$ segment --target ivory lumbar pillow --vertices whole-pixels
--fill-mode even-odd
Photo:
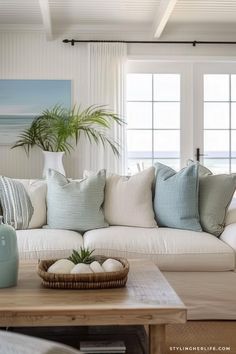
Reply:
[[[154,167],[150,167],[150,168],[130,177],[119,176],[114,174],[107,178],[106,182],[104,207],[105,219],[111,225],[147,227],[156,227],[152,202],[152,186],[155,175],[155,171]]]

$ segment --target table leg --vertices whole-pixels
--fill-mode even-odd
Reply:
[[[149,325],[144,325],[144,327],[147,337],[149,337]]]
[[[149,354],[164,354],[165,352],[165,325],[150,325],[149,328]]]

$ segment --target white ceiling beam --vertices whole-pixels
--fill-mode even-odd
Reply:
[[[156,17],[153,25],[154,29],[154,37],[156,38],[160,38],[161,35],[172,13],[177,2],[177,0],[161,0],[158,8],[157,15]]]
[[[46,37],[48,40],[52,40],[52,25],[50,11],[49,4],[49,0],[39,0],[39,3],[42,17],[43,23],[44,28],[46,33]]]

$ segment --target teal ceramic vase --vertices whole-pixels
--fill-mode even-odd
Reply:
[[[13,227],[2,223],[2,218],[0,215],[0,288],[12,287],[17,285],[18,273],[19,256],[18,255],[17,240],[16,233]]]

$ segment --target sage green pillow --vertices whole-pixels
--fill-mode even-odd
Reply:
[[[197,231],[202,231],[202,229],[199,221],[198,202],[198,187],[199,183],[198,178],[198,165],[191,165],[177,172],[168,166],[159,163],[155,164],[156,172],[155,194],[154,199],[154,210],[158,226],[168,227],[182,229]]]
[[[47,184],[48,188],[47,195],[47,223],[49,228],[66,229],[84,232],[91,229],[102,228],[108,226],[104,219],[104,216],[102,206],[104,199],[104,191],[106,178],[106,174],[105,170],[101,170],[96,174],[81,180],[68,180],[65,176],[54,170],[50,169],[49,168],[47,176]]]
[[[225,225],[225,219],[227,210],[230,204],[234,194],[236,187],[236,174],[225,174],[213,175],[211,171],[205,167],[199,164],[199,206],[200,220],[203,230],[216,236],[220,236],[224,229]]]

